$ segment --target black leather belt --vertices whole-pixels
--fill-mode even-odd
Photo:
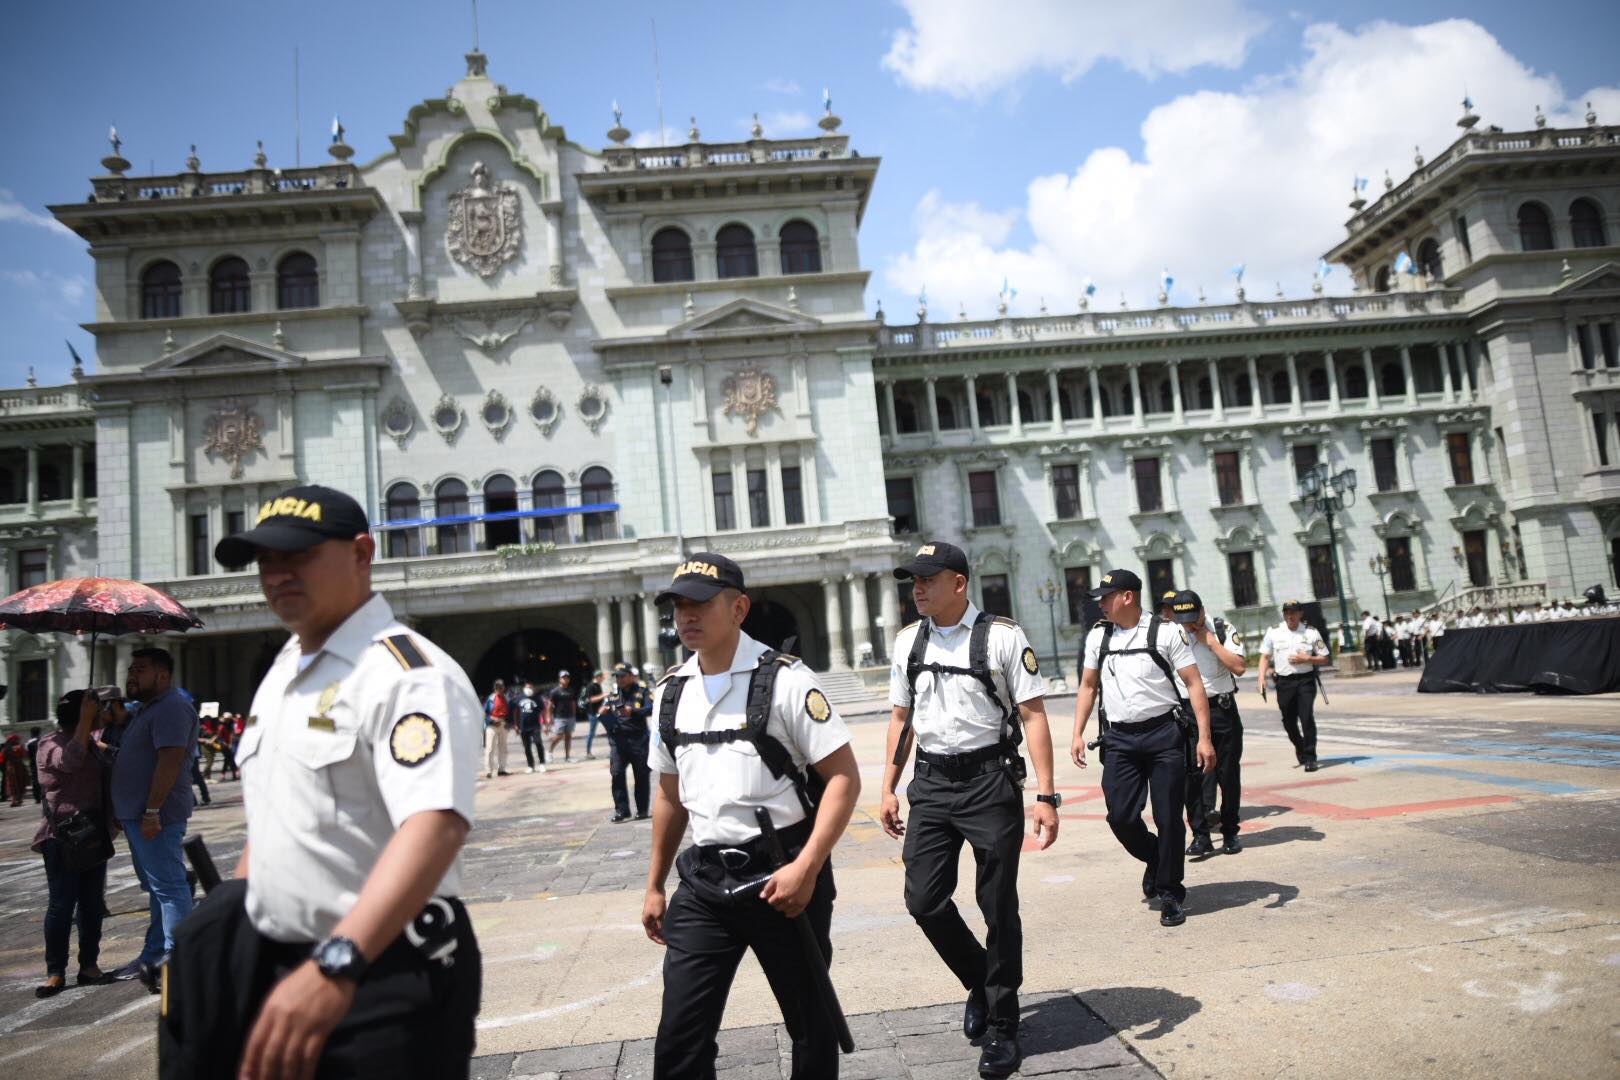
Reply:
[[[1235,709],[1236,705],[1235,696],[1235,692],[1228,692],[1210,696],[1210,701],[1215,705],[1223,709],[1230,710]]]
[[[772,868],[772,859],[761,836],[757,836],[750,840],[736,845],[695,845],[694,849],[700,862],[713,863],[735,872],[759,868]],[[777,831],[783,845],[791,858],[810,836],[812,823],[808,818]]]
[[[957,754],[943,754],[917,750],[917,770],[924,775],[937,774],[960,779],[972,778],[999,767],[1009,747],[999,743]]]
[[[1160,716],[1137,722],[1110,722],[1110,729],[1123,733],[1138,733],[1148,731],[1156,728],[1175,719],[1175,713],[1173,709]]]
[[[1304,679],[1311,678],[1314,673],[1306,672],[1305,673],[1283,674],[1279,674],[1275,676],[1279,681],[1287,680]]]

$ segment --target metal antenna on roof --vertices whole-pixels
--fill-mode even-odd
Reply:
[[[473,51],[476,52],[480,51],[477,5],[477,0],[471,0],[471,8],[473,35]]]
[[[293,81],[294,99],[295,157],[295,167],[301,167],[300,77],[299,50],[295,44],[294,63],[294,77]]]
[[[656,19],[651,20],[653,55],[655,71],[655,87],[659,134],[659,148],[665,147],[665,129],[661,80],[661,72],[656,34]]]

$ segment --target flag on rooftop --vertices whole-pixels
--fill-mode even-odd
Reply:
[[[1319,279],[1325,279],[1332,271],[1332,266],[1323,258],[1319,257],[1316,272]]]
[[[1239,262],[1230,267],[1229,271],[1241,284],[1246,268],[1246,263]]]
[[[1091,296],[1096,293],[1097,287],[1091,277],[1084,278],[1083,290],[1086,296]]]
[[[1396,257],[1394,261],[1393,267],[1396,272],[1408,274],[1413,273],[1415,269],[1415,265],[1410,255],[1405,251],[1401,251]]]

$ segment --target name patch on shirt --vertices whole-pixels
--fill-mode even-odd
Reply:
[[[1034,651],[1031,647],[1027,647],[1022,652],[1021,659],[1023,666],[1028,673],[1032,675],[1038,674],[1038,661]]]
[[[411,713],[398,720],[392,730],[389,743],[391,755],[397,763],[407,767],[416,767],[432,757],[439,747],[441,740],[439,727],[432,718],[422,713]]]
[[[335,721],[330,717],[322,715],[313,715],[308,717],[308,728],[315,730],[319,730],[329,732],[335,732]]]
[[[813,687],[806,695],[805,704],[806,712],[813,721],[819,723],[826,722],[830,717],[832,712],[830,704],[821,690]]]

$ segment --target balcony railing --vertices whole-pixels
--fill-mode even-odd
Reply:
[[[180,199],[275,195],[338,191],[362,187],[359,171],[353,164],[334,163],[320,166],[280,169],[252,169],[235,172],[183,172],[178,174],[143,177],[112,175],[93,178],[93,202],[157,201]]]
[[[844,159],[851,157],[848,136],[835,134],[811,138],[783,140],[757,140],[735,143],[694,143],[676,147],[647,148],[624,146],[609,147],[603,152],[608,171],[656,170],[705,167],[738,167],[821,160]]]

